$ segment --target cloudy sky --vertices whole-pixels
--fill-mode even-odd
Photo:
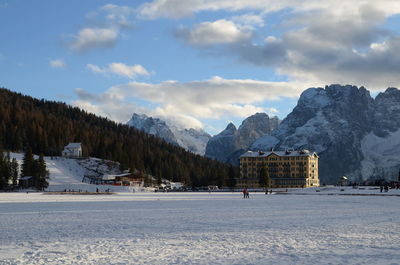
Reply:
[[[364,86],[374,95],[390,86],[400,87],[400,0],[371,1],[367,0],[327,0],[200,0],[106,1],[0,0],[0,86],[35,97],[66,102],[120,122],[126,122],[134,112],[160,117],[184,127],[200,127],[212,134],[218,133],[231,121],[238,125],[246,117],[257,112],[265,112],[283,119],[294,107],[301,92],[308,87],[320,87],[334,83]]]

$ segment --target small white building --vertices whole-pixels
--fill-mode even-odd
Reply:
[[[65,157],[82,157],[82,150],[81,143],[70,143],[66,146],[65,146],[63,151],[62,152],[62,156]]]
[[[181,182],[170,182],[170,186],[172,190],[177,190],[183,188],[183,183]]]

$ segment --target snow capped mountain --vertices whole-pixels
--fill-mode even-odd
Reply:
[[[167,124],[166,122],[158,118],[149,117],[143,114],[139,115],[139,114],[134,113],[131,119],[126,123],[130,126],[138,129],[155,136],[163,139],[168,142],[182,147],[196,154],[204,155],[205,151],[206,145],[211,136],[202,130],[190,128],[191,129],[180,129],[175,126]]]
[[[257,113],[244,120],[238,129],[231,123],[227,126],[225,130],[210,139],[207,145],[205,155],[211,158],[219,160],[223,162],[227,162],[235,164],[235,160],[238,156],[237,153],[242,153],[249,148],[252,142],[278,127],[280,120],[276,117],[271,118],[265,113]]]
[[[229,123],[225,130],[218,134],[212,137],[207,144],[205,154],[206,156],[223,162],[227,162],[227,155],[237,150],[241,150],[240,146],[238,142],[238,136],[237,138],[238,131],[236,127],[233,123]]]
[[[170,128],[166,123],[166,122],[156,118],[149,117],[143,114],[139,115],[139,114],[134,113],[132,117],[127,123],[130,126],[155,136],[161,138],[170,143],[178,145],[177,140],[174,134]]]
[[[392,179],[397,178],[400,167],[400,91],[395,88],[389,88],[374,99],[370,95],[369,91],[363,87],[334,85],[323,88],[311,88],[304,91],[300,97],[297,105],[293,110],[280,124],[277,129],[255,138],[248,148],[244,148],[239,144],[218,153],[217,160],[237,164],[239,156],[248,149],[255,150],[284,149],[288,148],[313,150],[319,154],[319,172],[321,183],[336,183],[340,176],[345,175],[356,181],[381,178]],[[209,145],[213,142],[211,138]]]
[[[360,167],[363,156],[361,149],[361,143],[362,139],[372,128],[374,108],[374,101],[367,90],[363,87],[333,85],[322,88],[311,88],[303,92],[296,107],[282,122],[278,129],[272,132],[270,135],[262,137],[253,143],[251,149],[258,149],[267,150],[273,147],[277,149],[284,149],[288,148],[301,149],[307,149],[315,151],[319,154],[320,158],[319,162],[319,174],[321,179],[321,183],[334,183],[342,175],[347,175],[353,178],[359,178],[357,171]]]
[[[374,129],[374,133],[379,136],[386,136],[400,128],[400,91],[396,88],[388,88],[384,93],[380,93],[376,96],[375,101],[375,119],[376,125]]]
[[[205,154],[206,145],[211,137],[209,134],[204,131],[200,129],[192,129],[194,128],[180,130],[177,128],[172,126],[171,129],[175,136],[177,140],[178,145],[196,154],[203,155]]]

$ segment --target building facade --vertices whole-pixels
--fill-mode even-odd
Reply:
[[[237,187],[260,188],[259,181],[262,168],[269,179],[269,188],[291,188],[312,187],[319,186],[318,167],[318,156],[315,152],[311,152],[307,150],[293,151],[285,151],[256,152],[248,151],[240,157],[240,176],[237,180]]]
[[[77,158],[82,157],[82,148],[81,143],[70,143],[66,146],[65,146],[63,151],[62,152],[62,156],[64,157],[68,157]]]

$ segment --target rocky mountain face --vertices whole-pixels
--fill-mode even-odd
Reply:
[[[280,120],[276,117],[270,118],[266,113],[257,113],[244,120],[238,129],[231,123],[227,126],[225,130],[210,139],[207,145],[205,155],[211,158],[224,162],[235,164],[235,161],[240,154],[247,150],[253,142],[262,136],[270,132],[278,127]]]
[[[148,117],[147,115],[134,113],[132,117],[126,124],[130,126],[155,136],[161,138],[170,143],[178,145],[177,144],[177,140],[175,136],[170,128],[166,123],[166,122],[161,120],[157,118]]]
[[[319,163],[319,172],[321,183],[333,183],[339,176],[347,174],[357,171],[360,166],[363,156],[361,149],[361,141],[367,132],[371,131],[373,123],[374,101],[367,90],[363,87],[331,85],[324,88],[311,88],[303,92],[299,100],[297,105],[293,110],[282,122],[278,129],[267,136],[259,139],[253,143],[251,149],[269,149],[273,147],[276,149],[285,149],[289,148],[300,149],[307,149],[315,151],[319,154],[320,158]]]
[[[319,154],[319,172],[321,183],[331,184],[336,183],[340,176],[345,175],[356,181],[384,178],[389,179],[397,178],[400,166],[400,91],[395,88],[389,88],[374,99],[370,95],[369,91],[363,87],[331,85],[324,88],[310,88],[303,92],[296,107],[282,122],[277,129],[259,138],[252,143],[249,149],[254,150],[284,149],[288,148],[313,150]],[[224,156],[230,158],[235,163],[242,152],[238,152],[234,160],[230,154]]]
[[[193,128],[181,130],[177,128],[172,126],[171,128],[177,140],[178,145],[196,154],[203,155],[205,154],[206,145],[211,137],[211,135],[200,129],[193,129]]]
[[[182,147],[196,154],[204,155],[205,151],[206,145],[211,136],[202,130],[200,129],[179,129],[175,126],[169,125],[164,121],[158,118],[149,117],[143,114],[140,115],[135,113],[132,117],[127,123],[129,126],[134,127],[147,133],[163,139],[168,142]]]

